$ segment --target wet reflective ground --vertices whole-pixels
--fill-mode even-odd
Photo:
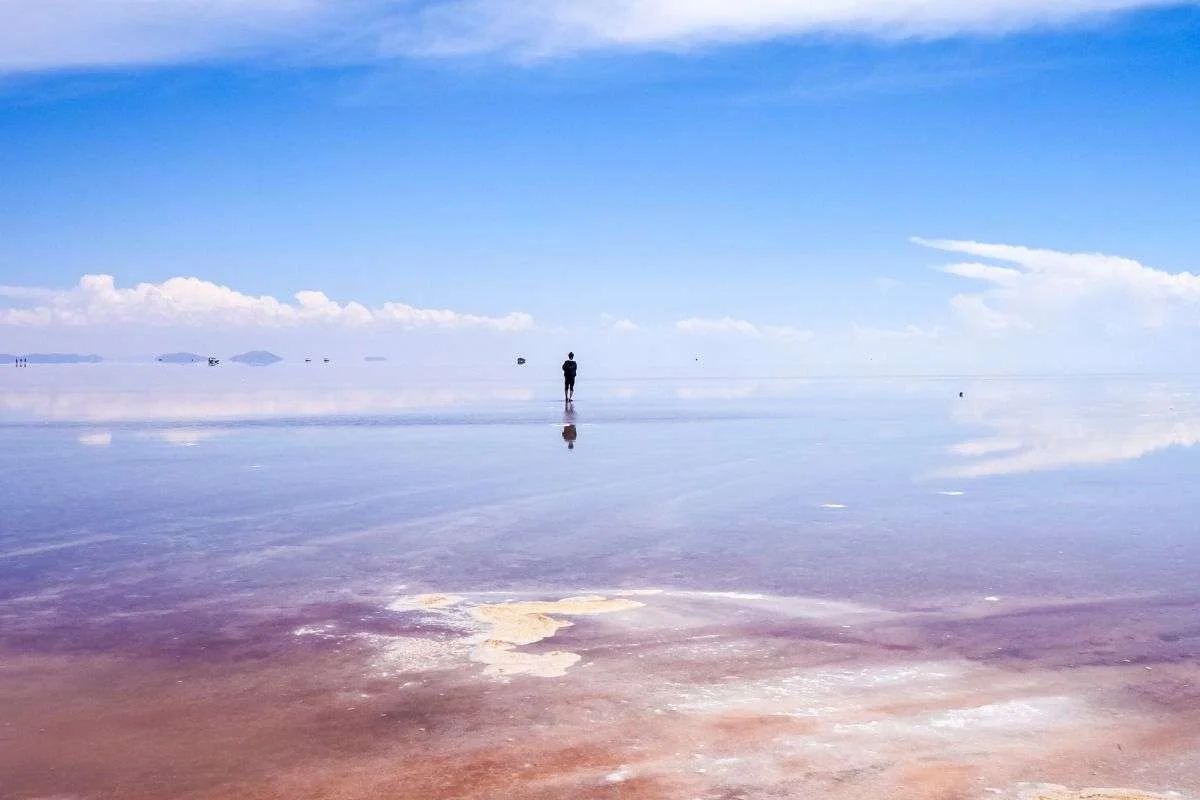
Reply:
[[[299,797],[509,798],[1056,797],[1096,784],[1194,796],[1200,786],[1200,592],[1200,496],[1193,488],[1200,437],[1200,381],[1167,378],[581,381],[574,409],[564,409],[553,382],[411,382],[399,370],[97,366],[12,370],[0,375],[0,667],[0,797]]]

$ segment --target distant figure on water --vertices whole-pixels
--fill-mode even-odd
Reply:
[[[574,353],[569,351],[567,359],[562,366],[564,378],[564,400],[568,403],[572,402],[576,376],[578,367],[577,363],[574,359]]]

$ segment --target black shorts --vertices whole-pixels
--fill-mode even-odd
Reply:
[[[564,377],[564,389],[573,391],[575,383],[575,377],[572,376],[568,377]]]

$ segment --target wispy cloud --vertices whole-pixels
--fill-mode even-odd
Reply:
[[[854,0],[637,0],[430,0],[423,2],[316,0],[6,0],[0,3],[0,72],[82,67],[172,63],[211,57],[236,57],[269,52],[374,59],[416,55],[437,56],[495,53],[529,59],[605,50],[671,50],[835,32],[891,39],[1003,33],[1039,26],[1059,25],[1099,15],[1160,6],[1194,4],[1194,0]]]
[[[618,332],[629,333],[641,330],[640,326],[629,318],[619,317],[606,313],[601,315],[601,323],[604,327]]]
[[[392,36],[393,46],[403,51],[448,54],[507,51],[530,57],[542,57],[598,49],[669,50],[724,43],[759,41],[817,33],[840,32],[890,39],[940,37],[963,34],[994,34],[1040,26],[1061,24],[1099,14],[1166,5],[1181,5],[1160,0],[890,0],[743,0],[735,3],[718,0],[452,0],[427,5]]]
[[[272,46],[295,46],[318,33],[333,20],[331,0],[0,0],[0,71],[26,71],[83,67],[176,63],[203,58],[257,52]],[[384,3],[370,3],[382,8]]]
[[[815,336],[814,332],[789,326],[767,325],[757,325],[748,321],[725,316],[721,318],[689,318],[677,321],[674,327],[677,332],[690,335],[729,335],[753,338],[765,338],[785,342],[806,342],[812,340]]]
[[[942,336],[944,332],[939,326],[927,327],[910,324],[899,328],[892,328],[858,325],[853,326],[851,330],[852,337],[856,340],[862,342],[883,342],[926,341],[936,339]]]
[[[63,291],[26,287],[0,287],[0,297],[35,302],[24,307],[0,309],[0,324],[46,327],[67,327],[101,325],[287,327],[307,325],[330,325],[356,328],[379,326],[444,329],[473,328],[504,332],[528,330],[534,326],[533,317],[516,311],[502,316],[485,316],[444,309],[427,309],[390,301],[372,309],[358,302],[338,303],[319,291],[298,291],[290,303],[274,297],[246,295],[231,288],[193,277],[175,277],[160,283],[141,283],[129,288],[118,287],[112,275],[84,275],[76,287]]]
[[[762,329],[768,338],[774,339],[785,342],[799,343],[808,342],[814,339],[816,335],[813,331],[805,329],[800,329],[790,326],[766,326]]]
[[[1076,253],[967,241],[914,239],[917,244],[947,252],[996,261],[999,265],[970,261],[950,264],[941,268],[945,273],[984,283],[988,287],[979,292],[958,294],[949,301],[956,314],[971,327],[992,332],[1045,330],[1067,324],[1077,324],[1090,313],[1109,326],[1133,322],[1135,327],[1156,328],[1174,321],[1181,311],[1188,310],[1187,321],[1194,322],[1195,309],[1200,305],[1200,276],[1187,272],[1172,273],[1146,266],[1132,259],[1094,253]]]
[[[727,316],[719,319],[689,318],[677,321],[674,327],[680,333],[692,335],[733,334],[751,337],[758,337],[762,335],[758,327],[748,321],[736,319]]]

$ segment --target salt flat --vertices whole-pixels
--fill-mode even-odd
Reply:
[[[166,373],[109,367],[26,369],[0,383],[0,477],[8,490],[0,541],[0,768],[2,797],[755,798],[1117,798],[1200,797],[1200,694],[1195,474],[1200,389],[1180,380],[920,378],[861,381],[600,381],[579,387],[574,448],[566,448],[553,387],[507,381],[418,385],[394,375],[280,371]]]

